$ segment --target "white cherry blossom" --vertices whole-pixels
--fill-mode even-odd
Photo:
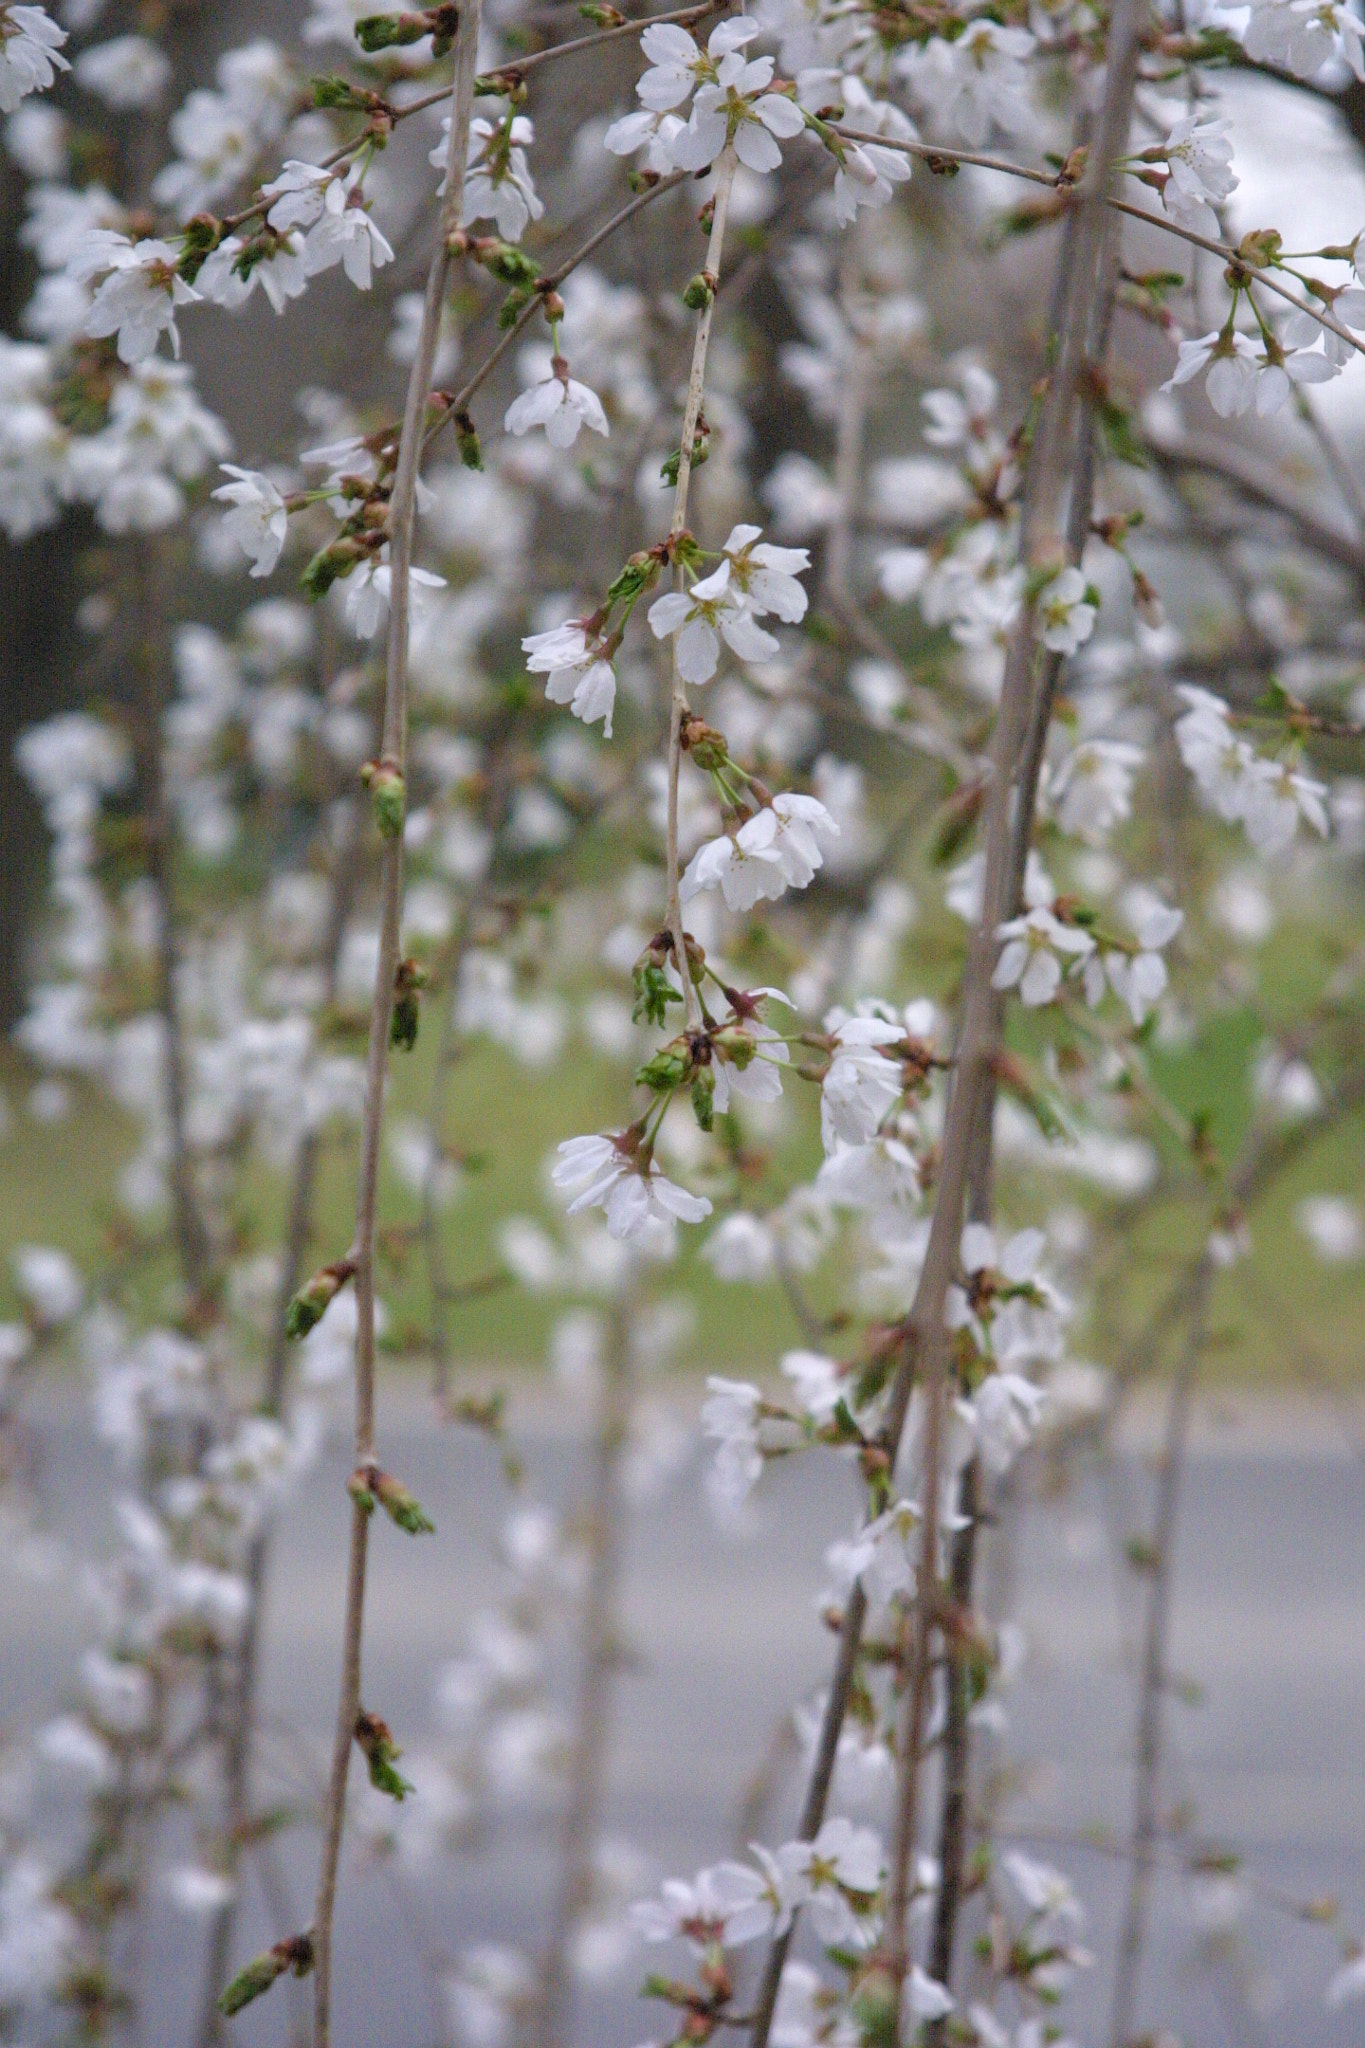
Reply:
[[[84,328],[93,337],[116,335],[119,358],[129,365],[142,362],[155,351],[161,333],[169,333],[174,353],[179,354],[179,335],[174,315],[179,307],[199,301],[200,295],[178,275],[179,252],[169,243],[149,239],[134,243],[127,237],[107,229],[90,232],[70,264],[71,274],[82,283],[100,277]]]
[[[761,1397],[758,1389],[749,1383],[709,1375],[707,1382],[708,1398],[703,1405],[701,1419],[703,1435],[718,1447],[707,1477],[707,1492],[723,1515],[733,1517],[743,1505],[764,1469],[758,1431]]]
[[[534,142],[534,123],[524,115],[515,115],[510,122],[493,121],[481,114],[471,119],[463,214],[468,223],[491,217],[504,241],[518,242],[530,223],[543,217],[544,205],[537,194],[526,151]],[[444,192],[449,130],[449,116],[442,121],[442,141],[430,152],[430,159],[443,173],[438,191]]]
[[[724,545],[723,553],[730,566],[730,586],[757,616],[775,615],[786,623],[797,623],[806,616],[808,596],[798,577],[810,569],[809,551],[804,548],[787,548],[759,540],[762,529],[748,524],[733,527]]]
[[[370,290],[374,269],[392,261],[394,251],[366,210],[358,181],[354,175],[344,180],[334,178],[326,187],[321,214],[307,232],[304,244],[304,267],[308,276],[317,275],[340,263],[350,281],[360,290]]]
[[[1097,613],[1096,605],[1090,601],[1086,580],[1080,568],[1068,566],[1044,585],[1037,599],[1039,634],[1044,646],[1054,652],[1066,655],[1074,654],[1093,632]]]
[[[391,584],[387,542],[379,558],[368,557],[354,568],[341,585],[346,620],[358,639],[373,639],[387,617]],[[409,570],[411,582],[410,603],[415,613],[421,602],[419,594],[422,590],[444,587],[445,579],[436,573],[414,566]]]
[[[775,1271],[777,1250],[772,1230],[763,1220],[742,1209],[724,1218],[704,1244],[703,1255],[718,1278],[724,1281],[760,1284],[770,1279]]]
[[[733,833],[707,842],[696,852],[680,880],[680,898],[685,903],[705,890],[719,886],[731,910],[747,910],[760,900],[776,900],[788,887],[805,888],[823,863],[822,840],[837,838],[839,827],[815,797],[782,793]]]
[[[1211,238],[1220,238],[1223,229],[1213,208],[1229,197],[1240,181],[1230,168],[1232,160],[1231,123],[1228,119],[1202,120],[1197,114],[1180,117],[1168,133],[1162,150],[1170,173],[1161,195],[1165,212],[1180,225]]]
[[[588,723],[604,720],[604,738],[612,737],[612,718],[616,689],[615,673],[610,660],[603,655],[598,639],[590,639],[581,621],[572,620],[550,631],[525,637],[521,643],[530,673],[548,673],[546,692],[549,701],[568,704],[574,716]]]
[[[701,685],[717,672],[722,638],[742,660],[760,662],[773,658],[780,644],[758,624],[735,579],[734,566],[727,556],[712,574],[693,583],[687,591],[666,593],[652,603],[647,618],[656,639],[676,635],[677,672],[684,681]]]
[[[74,62],[73,74],[78,85],[116,112],[130,112],[150,108],[160,99],[173,72],[169,59],[156,44],[144,36],[128,34],[85,48]]]
[[[1128,1006],[1135,1027],[1139,1027],[1166,989],[1169,974],[1161,951],[1177,934],[1184,922],[1184,913],[1144,891],[1136,893],[1130,908],[1137,950],[1131,954],[1107,949],[1103,956],[1103,968],[1116,995]],[[1098,1002],[1099,957],[1093,956],[1086,964],[1087,998]]]
[[[904,1036],[903,1028],[878,1017],[849,1019],[839,1027],[839,1041],[822,1084],[822,1129],[827,1153],[835,1152],[837,1139],[858,1147],[870,1143],[877,1135],[885,1118],[902,1103],[904,1081],[900,1065],[879,1048],[899,1042]]]
[[[894,1600],[913,1596],[916,1584],[914,1546],[921,1518],[919,1506],[910,1500],[895,1501],[877,1517],[865,1523],[854,1537],[834,1543],[826,1553],[826,1562],[835,1579],[841,1597],[845,1597],[858,1582],[875,1608],[883,1609]]]
[[[999,926],[996,935],[1004,944],[992,977],[993,986],[1001,990],[1017,986],[1025,1007],[1041,1007],[1053,1001],[1065,972],[1070,972],[1095,949],[1095,941],[1086,931],[1062,923],[1049,908],[1038,908]]]
[[[978,149],[986,142],[994,125],[1012,134],[1023,134],[1033,126],[1027,65],[1036,43],[1027,29],[1004,26],[986,16],[977,16],[955,40],[934,36],[922,50],[908,49],[897,66],[910,77],[916,96],[940,118],[951,123],[968,144]]]
[[[567,362],[557,356],[553,375],[522,393],[508,408],[504,422],[505,430],[520,437],[538,426],[544,427],[547,441],[559,451],[573,446],[583,425],[604,438],[609,435],[609,424],[599,397],[592,389],[569,376]]]
[[[771,172],[783,162],[779,141],[792,139],[805,130],[805,116],[798,105],[781,93],[766,91],[773,78],[774,61],[770,56],[747,62],[737,49],[723,57],[716,71],[715,82],[703,85],[696,93],[688,125],[674,138],[671,148],[673,163],[680,169],[699,172],[713,162],[729,143],[742,166],[757,173]]]
[[[709,1199],[694,1196],[665,1178],[653,1159],[643,1163],[637,1153],[611,1137],[589,1136],[564,1141],[558,1148],[559,1158],[551,1176],[554,1186],[571,1196],[567,1213],[573,1215],[596,1205],[605,1209],[609,1233],[616,1238],[634,1237],[654,1219],[699,1222],[712,1211]]]
[[[715,82],[721,62],[751,41],[761,32],[757,22],[740,18],[721,22],[712,32],[704,54],[690,33],[675,23],[655,23],[644,29],[640,48],[650,64],[637,83],[636,92],[645,107],[656,112],[671,111],[684,103],[698,84]]]
[[[659,1900],[639,1901],[630,1908],[631,1923],[646,1942],[686,1939],[699,1955],[712,1945],[740,1946],[763,1936],[773,1925],[773,1913],[764,1879],[755,1870],[732,1861],[700,1871],[692,1884],[673,1878],[663,1882]]]
[[[269,478],[259,472],[246,470],[228,463],[220,467],[233,481],[214,490],[212,498],[231,507],[223,519],[224,528],[252,560],[251,575],[260,579],[271,574],[277,563],[288,532],[288,514],[283,496]]]
[[[1129,743],[1096,739],[1082,740],[1068,752],[1048,785],[1048,797],[1059,828],[1096,846],[1104,844],[1115,828],[1130,816],[1134,779],[1144,760],[1143,749]]]
[[[1249,409],[1254,397],[1257,371],[1257,352],[1248,337],[1239,333],[1214,331],[1194,340],[1185,340],[1179,344],[1177,365],[1172,375],[1160,389],[1170,391],[1192,380],[1207,369],[1206,392],[1210,406],[1222,418],[1238,415]]]
[[[68,33],[51,20],[42,6],[9,4],[0,15],[0,112],[12,115],[26,95],[51,88],[58,72],[71,68],[60,52]]]

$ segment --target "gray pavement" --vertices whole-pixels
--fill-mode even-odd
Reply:
[[[1198,1432],[1184,1494],[1171,1664],[1203,1702],[1169,1701],[1165,1811],[1186,1810],[1186,1840],[1242,1852],[1251,1900],[1235,1939],[1210,1942],[1192,1928],[1189,1890],[1173,1870],[1158,1883],[1142,2014],[1190,2047],[1341,2048],[1365,2038],[1365,2005],[1327,2015],[1321,1993],[1334,1964],[1334,1936],[1285,1912],[1282,1901],[1336,1894],[1350,1930],[1365,1933],[1365,1468],[1338,1424],[1274,1405],[1223,1403]],[[847,1471],[824,1455],[772,1469],[763,1482],[759,1531],[742,1544],[715,1532],[688,1473],[632,1524],[625,1621],[636,1664],[617,1689],[608,1827],[649,1854],[656,1874],[686,1873],[733,1850],[738,1807],[785,1708],[826,1674],[830,1646],[812,1605],[826,1543],[849,1526],[855,1503]],[[1141,1585],[1116,1564],[1108,1531],[1144,1521],[1151,1417],[1139,1419],[1113,1472],[1084,1471],[1063,1494],[1018,1511],[1010,1608],[1029,1636],[1029,1659],[1009,1698],[1007,1832],[1023,1846],[1071,1871],[1090,1911],[1089,1944],[1098,1957],[1062,2013],[1077,2041],[1103,2048],[1123,1863],[1111,1850],[1123,1837],[1131,1792],[1133,1660]],[[435,1734],[431,1679],[488,1591],[505,1492],[495,1457],[483,1441],[437,1428],[413,1395],[388,1399],[385,1453],[436,1517],[436,1539],[375,1543],[364,1692],[414,1747]],[[550,1810],[509,1819],[480,1850],[426,1872],[401,1896],[381,1873],[348,1867],[340,1923],[337,2048],[426,2048],[435,2040],[431,1985],[418,1953],[484,1939],[536,1943],[554,1871],[555,1822]],[[265,1716],[320,1752],[332,1709],[343,1572],[345,1459],[339,1442],[283,1520],[268,1592]],[[68,1687],[84,1624],[71,1575],[43,1582],[12,1573],[0,1586],[0,1727],[15,1733],[43,1717]],[[75,1415],[60,1404],[40,1419],[53,1524],[89,1555],[105,1540],[106,1470]],[[193,1924],[156,1908],[146,1940],[148,2048],[183,2048],[197,1963]],[[661,2015],[635,2000],[639,1955],[616,1984],[580,1998],[578,2041],[627,2048],[647,2038]],[[554,1499],[569,1499],[581,1471],[581,1447],[535,1408],[523,1426],[534,1481]],[[250,2048],[287,2039],[288,2000],[277,1994],[234,2024],[233,2039]],[[314,1849],[299,1838],[283,1858],[306,1920]],[[767,1825],[771,1840],[786,1832],[795,1793],[790,1778],[780,1785]],[[267,1936],[253,1901],[238,1953]]]

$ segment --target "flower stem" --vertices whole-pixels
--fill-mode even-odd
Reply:
[[[688,965],[679,888],[678,831],[678,791],[681,755],[681,727],[689,708],[678,666],[677,635],[673,640],[668,758],[666,840],[667,924],[674,941],[675,961],[681,980],[686,1020],[690,1026],[697,1016],[698,1004]],[[686,528],[693,445],[701,413],[708,350],[715,306],[715,287],[699,314],[679,447],[679,469],[669,536],[674,541]],[[706,263],[707,275],[719,282],[727,214],[737,163],[733,149],[728,143],[717,161],[712,220]],[[676,587],[683,588],[682,571],[675,571]]]

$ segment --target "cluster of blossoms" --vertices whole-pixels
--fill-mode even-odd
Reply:
[[[1213,693],[1191,685],[1180,685],[1177,692],[1188,708],[1176,722],[1175,733],[1181,757],[1206,801],[1226,820],[1241,822],[1250,843],[1264,856],[1280,855],[1294,840],[1302,822],[1322,837],[1328,833],[1327,785],[1297,768],[1292,758],[1275,760],[1259,754],[1246,738],[1233,729],[1227,704]]]
[[[1001,1000],[985,1132],[1029,1165],[1144,1191],[1156,1175],[1143,1118],[1155,1096],[1145,1045],[1185,1030],[1167,950],[1184,929],[1258,924],[1259,882],[1208,919],[1171,902],[1182,864],[1137,881],[1157,778],[1143,773],[1172,732],[1176,751],[1210,808],[1282,856],[1304,822],[1323,838],[1351,796],[1310,773],[1314,733],[1332,723],[1301,706],[1260,753],[1214,693],[1183,682],[1135,536],[1137,424],[1099,364],[1086,403],[1105,432],[1080,532],[1035,567],[1025,537],[1043,385],[1026,395],[993,336],[991,369],[976,352],[942,360],[917,231],[893,208],[918,155],[937,180],[998,135],[1061,166],[1048,219],[1083,173],[1042,81],[1076,81],[1078,107],[1100,86],[1104,39],[1094,24],[771,1],[700,40],[678,21],[593,25],[639,38],[638,110],[593,106],[561,179],[533,171],[538,26],[503,10],[468,59],[492,67],[452,106],[443,67],[459,11],[315,0],[302,34],[341,47],[356,76],[312,80],[274,43],[237,48],[168,116],[166,159],[123,195],[81,108],[154,129],[173,68],[149,35],[88,42],[73,55],[76,112],[31,103],[69,68],[43,8],[0,3],[0,111],[30,186],[23,238],[41,273],[18,340],[0,338],[0,522],[17,541],[85,505],[105,536],[141,536],[82,614],[95,695],[101,635],[136,679],[167,679],[163,695],[63,713],[18,748],[51,839],[51,919],[18,1036],[35,1122],[103,1089],[135,1132],[116,1190],[111,1269],[85,1275],[51,1246],[15,1256],[20,1317],[0,1328],[0,1390],[64,1346],[88,1365],[97,1431],[120,1470],[111,1558],[76,1703],[36,1740],[45,1764],[90,1790],[97,1880],[122,1857],[137,1811],[179,1795],[168,1762],[194,1708],[246,1685],[271,1522],[322,1439],[326,1391],[387,1322],[368,1327],[376,1255],[398,1282],[419,1239],[429,1268],[430,1332],[444,1372],[447,1211],[474,1182],[482,1147],[450,1138],[443,1091],[455,1057],[633,1073],[646,1107],[566,1140],[546,1163],[563,1230],[506,1220],[491,1283],[566,1295],[551,1372],[566,1398],[595,1404],[600,1490],[574,1522],[525,1493],[503,1525],[504,1584],[436,1678],[441,1741],[397,1771],[393,1737],[376,1714],[355,1720],[372,1787],[366,1852],[423,1868],[501,1803],[583,1786],[599,1710],[590,1684],[576,1724],[555,1689],[580,1650],[587,1680],[605,1687],[620,1657],[604,1586],[619,1533],[611,1503],[646,1496],[686,1461],[687,1431],[634,1396],[682,1319],[658,1291],[686,1233],[706,1225],[700,1251],[720,1282],[787,1288],[809,1346],[781,1357],[784,1394],[714,1375],[702,1410],[707,1492],[723,1523],[739,1529],[768,1460],[821,1447],[856,1474],[859,1515],[826,1552],[820,1611],[851,1642],[848,1721],[828,1732],[831,1693],[802,1703],[795,1731],[807,1767],[831,1740],[839,1802],[898,1780],[902,1800],[925,1741],[997,1739],[1015,1650],[970,1583],[948,1607],[963,1538],[991,1522],[998,1485],[1068,1411],[1094,1417],[1090,1370],[1067,1357],[1071,1273],[1051,1277],[1088,1224],[1013,1230],[957,1216],[933,1235],[959,1129],[962,1042],[936,1000],[905,1001],[907,933],[933,925],[910,985]],[[899,1873],[875,1829],[821,1814],[806,1838],[665,1882],[658,1897],[591,1812],[566,1852],[566,1941],[576,1970],[680,1939],[699,1962],[699,1982],[657,1991],[680,2012],[680,2040],[738,2024],[728,1951],[786,1939],[800,1917],[828,1953],[785,1964],[772,2017],[775,2048],[867,2038],[869,2001],[902,1933],[891,2035],[951,2021],[965,2040],[1039,2048],[1046,2012],[1085,1958],[1079,1905],[1059,1873],[982,1847],[968,1906],[982,1914],[984,2002],[960,2003],[926,1965],[944,1895],[963,1887],[915,1842]],[[196,392],[181,316],[217,348],[206,308],[282,314],[329,273],[375,300],[386,365],[436,362],[404,428],[371,401],[308,387],[297,394],[307,446],[249,468]],[[1303,280],[1270,233],[1247,237],[1215,288],[1232,296],[1221,327],[1181,344],[1167,393],[1203,382],[1221,416],[1274,414],[1356,353],[1365,291]],[[0,1877],[0,2006],[83,1997],[96,2030],[117,2013],[111,1914],[96,1913],[39,1858]],[[633,197],[586,248],[708,172],[705,259],[681,293],[645,289],[566,257],[556,232],[628,159]],[[1201,80],[1182,116],[1150,119],[1120,174],[1160,196],[1150,220],[1221,247],[1237,187],[1226,120],[1208,117]],[[995,705],[1012,662],[1061,713],[1015,791],[1019,900],[986,916],[986,819],[1004,798],[981,707]],[[302,1273],[321,1158],[361,1130],[407,1221]],[[446,1977],[450,2012],[469,2048],[498,2048],[550,1997],[544,1968],[500,1944],[465,1950]],[[823,455],[787,445],[757,477],[759,374],[728,318],[727,288],[764,277],[789,337],[773,348]],[[1234,25],[1253,59],[1308,77],[1341,56],[1361,76],[1360,34],[1343,6],[1276,0]],[[216,1780],[196,1859],[160,1874],[172,1903],[222,1932],[235,1908],[244,1820]],[[413,1050],[427,1005],[444,1005],[432,1109],[381,1124],[360,1035],[370,1008],[380,1057]],[[413,225],[448,195],[451,135],[469,124],[459,212],[444,217],[429,299],[402,291]],[[1323,1092],[1311,1065],[1270,1047],[1255,1078],[1269,1115],[1315,1115]],[[382,1511],[402,1532],[430,1534],[420,1505],[363,1455],[348,1486],[356,1516]],[[924,451],[863,457],[883,390],[912,382]],[[285,1260],[253,1233],[260,1176],[289,1175],[300,1240]],[[314,1966],[311,1934],[270,1950],[226,1986],[226,2007]],[[909,1388],[921,1292],[938,1271],[942,1384]],[[1177,286],[1123,270],[1124,301],[1165,335]],[[1318,1203],[1300,1227],[1343,1263],[1358,1245],[1351,1214]],[[229,580],[301,567],[300,601],[235,602]],[[471,409],[522,331],[485,451]],[[407,616],[388,674],[347,641]],[[401,547],[405,476],[414,484],[422,566]],[[1227,55],[1218,34],[1181,27],[1193,64]],[[265,1399],[235,1400],[232,1376],[265,1358]],[[1241,1254],[1235,1217],[1208,1241],[1213,1264]],[[1279,276],[1312,302],[1272,326]],[[810,1083],[808,1158],[784,1150]],[[128,1280],[176,1262],[146,1321],[145,1292]],[[1013,1050],[1016,996],[1045,1050]],[[397,137],[416,134],[416,210]],[[1355,274],[1357,243],[1317,252]],[[79,45],[99,9],[67,7]],[[1336,2000],[1361,1989],[1356,1966],[1334,1980]]]

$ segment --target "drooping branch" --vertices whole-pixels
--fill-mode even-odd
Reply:
[[[622,1461],[628,1447],[634,1387],[630,1342],[631,1305],[627,1298],[612,1303],[610,1333],[602,1373],[590,1496],[585,1529],[588,1575],[582,1618],[581,1663],[570,1766],[569,1800],[564,1823],[561,1864],[549,1938],[542,1970],[532,2039],[534,2048],[561,2048],[571,2037],[572,1952],[574,1939],[591,1905],[606,1783],[612,1680],[619,1658],[617,1608],[623,1528]]]
[[[708,293],[698,318],[679,444],[677,485],[669,531],[669,542],[676,542],[686,529],[694,448],[702,415],[707,356],[722,263],[727,216],[737,163],[733,145],[727,144],[716,163],[716,180],[705,271]],[[679,890],[679,835],[678,814],[682,724],[689,710],[679,666],[677,635],[672,641],[670,705],[667,762],[666,855],[667,923],[673,942],[675,963],[682,987],[687,1022],[691,1023],[697,1012],[697,998],[688,963]],[[683,588],[683,572],[680,564],[677,571],[678,588]]]
[[[1188,1332],[1169,1395],[1166,1430],[1158,1473],[1157,1499],[1149,1547],[1150,1586],[1144,1635],[1128,1892],[1117,1954],[1111,2021],[1111,2048],[1126,2048],[1131,2038],[1150,1900],[1152,1868],[1159,1827],[1157,1803],[1161,1757],[1162,1710],[1167,1677],[1167,1655],[1174,1572],[1174,1544],[1193,1395],[1206,1332],[1208,1301],[1215,1270],[1207,1249],[1200,1259],[1188,1307]]]
[[[390,583],[386,679],[379,774],[402,782],[406,765],[409,601],[417,485],[433,371],[451,261],[450,239],[460,222],[482,0],[466,0],[459,17],[444,191],[408,390],[389,513]],[[385,838],[380,881],[380,944],[370,1028],[355,1237],[351,1251],[357,1307],[355,1437],[356,1468],[368,1467],[374,1456],[375,1360],[374,1264],[379,1163],[395,976],[399,954],[403,851],[401,812]],[[315,2048],[328,2048],[330,2037],[332,1931],[350,1759],[360,1708],[361,1658],[369,1515],[359,1498],[352,1505],[342,1669],[313,1933]]]
[[[1034,597],[1030,594],[1011,642],[990,756],[991,779],[985,812],[986,859],[982,909],[966,968],[954,1081],[945,1123],[933,1218],[920,1279],[906,1327],[883,1430],[887,1453],[895,1464],[915,1383],[923,1387],[924,1421],[921,1461],[921,1545],[909,1684],[900,1750],[901,1789],[893,1845],[880,1996],[894,2028],[908,1962],[906,1914],[917,1827],[917,1791],[938,1583],[939,1494],[946,1366],[945,1298],[958,1262],[959,1239],[975,1138],[998,1052],[998,1015],[992,981],[997,945],[995,934],[1010,901],[1013,821],[1021,798],[1018,778],[1037,668]],[[1114,166],[1126,138],[1136,67],[1141,0],[1124,0],[1113,16],[1105,99],[1083,184],[1076,196],[1076,227],[1065,256],[1067,283],[1059,343],[1030,452],[1020,548],[1033,585],[1066,561],[1063,509],[1077,436],[1095,303],[1104,286],[1106,243],[1104,224]],[[839,1664],[846,1680],[830,1688],[801,1822],[803,1839],[818,1833],[858,1652],[865,1602],[857,1587],[844,1615]],[[754,2018],[753,2048],[766,2048],[790,1932],[770,1946]]]

